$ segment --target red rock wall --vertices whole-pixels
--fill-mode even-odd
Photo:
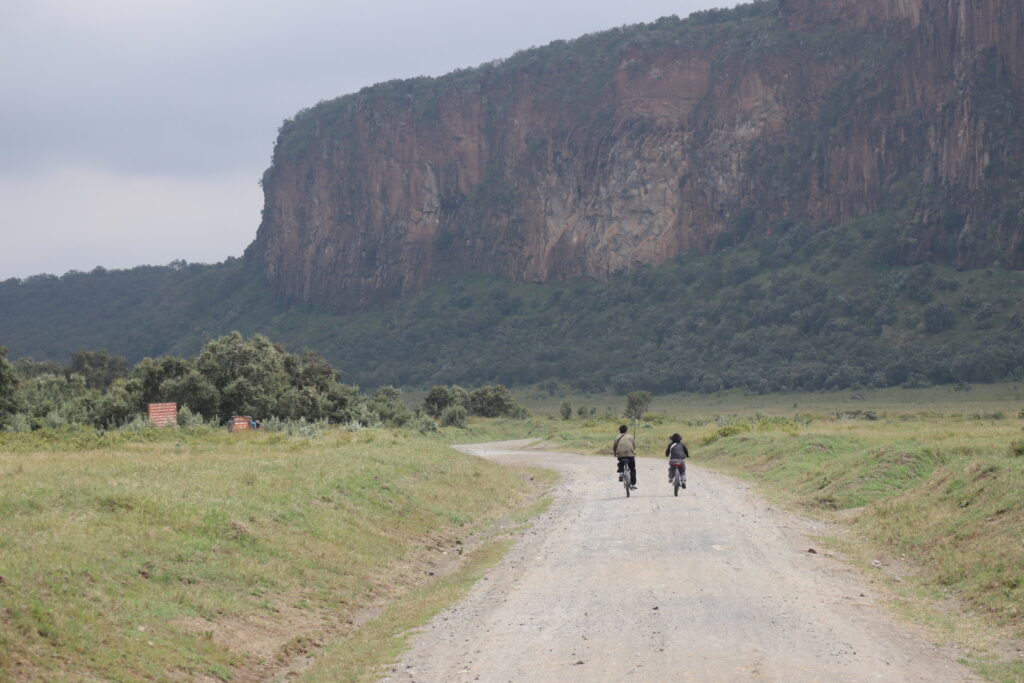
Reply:
[[[1023,268],[1024,198],[1016,174],[1024,144],[1013,132],[1020,113],[1024,70],[1024,3],[1014,0],[779,0],[771,14],[696,31],[662,31],[657,24],[607,43],[599,57],[587,56],[586,38],[548,53],[525,53],[505,63],[426,83],[380,85],[306,112],[284,128],[264,183],[265,217],[248,256],[259,261],[284,299],[346,312],[411,292],[461,272],[488,272],[527,282],[579,276],[603,279],[617,269],[663,262],[686,250],[708,250],[795,220],[821,227],[877,210],[891,210],[907,234],[900,247],[905,260],[946,260],[968,267],[1000,261]]]

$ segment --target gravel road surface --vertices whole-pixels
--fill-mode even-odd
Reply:
[[[877,602],[870,581],[836,559],[808,551],[816,545],[810,537],[822,531],[815,523],[775,509],[737,480],[689,465],[689,488],[675,498],[667,481],[665,461],[638,458],[638,488],[628,500],[615,480],[613,458],[525,450],[525,441],[461,447],[466,451],[498,462],[547,466],[563,473],[552,506],[461,603],[445,610],[413,637],[410,649],[384,680],[427,683],[457,681],[978,681],[955,661],[956,653],[937,648],[907,626],[897,623]]]

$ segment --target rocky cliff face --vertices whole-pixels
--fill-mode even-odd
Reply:
[[[902,261],[945,260],[967,268],[994,263],[1024,268],[1024,4],[1017,0],[776,0],[596,34],[523,52],[507,60],[439,78],[386,83],[306,110],[283,126],[264,184],[266,203],[258,237],[248,252],[288,303],[307,302],[332,311],[352,311],[463,272],[485,272],[533,282],[580,276],[600,279],[639,263],[657,264],[687,250],[710,250],[801,222],[813,227],[839,223],[865,213],[883,211],[892,214],[894,248]]]

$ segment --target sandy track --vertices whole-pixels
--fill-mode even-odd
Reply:
[[[774,509],[736,480],[691,466],[689,489],[674,498],[661,460],[638,459],[639,490],[628,500],[614,481],[614,460],[577,455],[510,450],[520,444],[483,444],[462,449],[494,461],[548,466],[564,473],[553,506],[462,602],[443,612],[414,637],[411,648],[385,680],[394,681],[720,681],[977,681],[947,653],[930,645],[906,627],[898,624],[876,604],[866,582],[839,561],[806,551],[815,544],[805,534],[815,534],[814,523]]]

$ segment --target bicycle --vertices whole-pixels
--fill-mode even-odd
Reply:
[[[671,482],[673,486],[675,496],[678,496],[680,488],[685,488],[685,484],[684,480],[685,474],[685,461],[680,461],[678,462],[671,462],[670,465],[673,469],[673,473]]]
[[[625,489],[626,497],[630,497],[631,490],[632,472],[628,462],[625,460],[619,460],[622,464],[622,471],[620,475],[620,480],[623,484]]]

